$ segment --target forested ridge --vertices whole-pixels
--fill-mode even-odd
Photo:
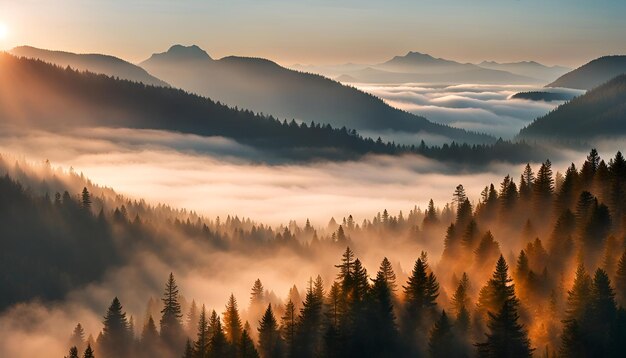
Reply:
[[[486,164],[496,161],[522,163],[539,159],[545,155],[546,148],[540,148],[526,143],[500,140],[487,144],[448,143],[441,145],[427,145],[416,136],[416,145],[403,145],[377,139],[363,137],[354,130],[346,127],[335,128],[323,123],[324,119],[309,123],[281,120],[270,115],[256,114],[249,110],[231,108],[218,102],[173,88],[147,86],[143,84],[54,66],[41,61],[19,58],[3,53],[0,57],[0,114],[3,118],[2,124],[17,123],[21,126],[56,131],[87,127],[105,127],[165,130],[207,136],[223,136],[288,160],[342,160],[359,158],[367,154],[384,154],[393,155],[414,153],[438,160],[461,162],[469,165]]]
[[[529,164],[523,170],[518,181],[507,175],[498,186],[487,185],[478,202],[471,203],[461,184],[454,190],[452,203],[438,209],[432,201],[426,209],[414,208],[406,215],[383,212],[358,224],[351,216],[322,228],[293,223],[276,229],[235,217],[212,220],[190,215],[191,220],[173,218],[160,226],[152,218],[160,209],[145,209],[144,217],[136,214],[142,206],[96,208],[87,189],[68,195],[61,195],[35,196],[8,177],[1,182],[5,198],[15,198],[15,192],[24,196],[31,224],[43,221],[39,216],[62,215],[65,205],[75,205],[75,211],[67,216],[67,223],[83,221],[97,225],[99,220],[114,228],[112,237],[100,239],[114,241],[112,254],[123,249],[127,256],[139,245],[157,250],[165,234],[184,233],[179,239],[205,243],[205,250],[240,250],[253,256],[283,248],[301,260],[313,262],[330,254],[336,255],[335,276],[323,277],[312,271],[309,283],[297,282],[284,297],[263,286],[263,271],[253,285],[251,298],[231,296],[224,308],[202,306],[202,297],[182,300],[186,287],[178,288],[173,274],[168,280],[161,303],[149,298],[145,317],[131,321],[123,307],[124,297],[114,299],[106,312],[102,332],[86,332],[79,326],[67,347],[77,346],[70,356],[86,352],[97,357],[154,356],[155,349],[162,356],[266,356],[481,356],[604,357],[621,356],[626,338],[626,257],[625,244],[626,160],[619,152],[606,163],[594,149],[578,169],[573,163],[564,173],[554,173],[550,161],[545,161],[535,172]],[[430,247],[434,255],[415,248],[414,263],[406,272],[392,257],[408,247]],[[367,267],[358,257],[376,243],[386,242],[378,265]],[[66,251],[73,246],[90,244],[84,235],[82,240],[65,242],[53,239],[71,260],[75,251]],[[24,227],[18,224],[3,233],[3,242],[11,242]],[[37,240],[50,235],[41,232],[21,242],[37,244]],[[172,265],[186,259],[169,250]],[[23,257],[31,259],[38,251],[22,251]],[[59,279],[53,275],[44,279],[53,282]],[[10,295],[13,286],[2,284]],[[35,210],[27,205],[37,205],[44,209]]]
[[[556,108],[547,114],[536,119],[520,131],[518,137],[522,138],[549,139],[555,140],[564,139],[579,141],[597,138],[608,139],[626,134],[626,127],[623,122],[626,115],[626,74],[616,77]]]

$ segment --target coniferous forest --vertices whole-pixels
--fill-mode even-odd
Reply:
[[[145,317],[126,314],[123,297],[111,297],[109,307],[102,307],[102,325],[100,331],[86,331],[78,320],[75,327],[67,327],[67,357],[348,357],[352,356],[513,357],[619,357],[626,349],[626,219],[626,161],[620,152],[606,161],[593,149],[584,162],[555,172],[549,159],[534,169],[530,164],[520,169],[519,180],[507,175],[500,183],[486,185],[477,203],[470,200],[462,185],[453,188],[452,203],[438,208],[432,200],[427,208],[393,215],[386,210],[359,224],[350,216],[338,222],[333,219],[326,228],[301,227],[294,223],[279,230],[237,217],[208,220],[191,213],[129,201],[95,186],[73,172],[66,183],[87,184],[82,190],[63,194],[47,192],[63,186],[59,182],[43,181],[32,176],[28,168],[2,163],[7,174],[2,181],[3,252],[26,252],[33,249],[21,237],[49,237],[40,243],[55,242],[54,248],[32,251],[27,257],[43,260],[46,250],[57,250],[62,260],[49,261],[44,276],[33,273],[29,283],[11,281],[11,275],[2,275],[4,306],[29,298],[60,299],[69,287],[100,278],[105,269],[125,261],[133,251],[164,245],[159,237],[178,232],[188,240],[200,242],[205,250],[244,251],[254,257],[279,250],[304,262],[332,252],[334,265],[311,272],[309,282],[295,282],[289,291],[277,293],[263,283],[263,271],[250,286],[249,296],[231,296],[222,306],[208,307],[200,297],[188,297],[184,291],[194,288],[178,285],[174,271],[162,280],[162,297],[146,296]],[[358,253],[375,242],[380,243],[378,265],[366,267]],[[401,268],[392,254],[398,254],[398,247],[413,247],[413,267]],[[0,262],[3,272],[26,269],[33,265],[5,255]],[[93,267],[76,273],[75,265]],[[80,231],[98,233],[87,238]],[[42,235],[37,229],[59,234]]]

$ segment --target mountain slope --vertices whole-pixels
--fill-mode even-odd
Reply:
[[[606,56],[598,58],[570,72],[565,74],[545,87],[560,87],[589,90],[606,82],[619,75],[626,73],[626,55]]]
[[[515,74],[542,80],[545,81],[552,81],[562,75],[572,70],[571,69],[563,66],[546,66],[534,61],[528,61],[505,63],[500,63],[492,61],[483,61],[477,65],[482,68],[505,71]]]
[[[560,138],[585,140],[595,136],[612,137],[626,134],[626,75],[621,75],[608,82],[560,106],[545,116],[538,118],[528,126],[520,131],[519,138]]]
[[[177,44],[164,53],[155,54],[140,65],[176,86],[230,105],[248,108],[254,111],[273,114],[283,118],[293,118],[307,122],[313,121],[331,124],[336,127],[346,127],[358,130],[383,131],[398,131],[440,135],[457,141],[474,143],[493,142],[491,137],[467,132],[446,126],[435,124],[421,117],[390,107],[380,99],[322,76],[289,70],[271,61],[257,58],[227,57],[214,61],[203,51],[196,47],[184,47]]]
[[[12,49],[8,52],[19,57],[24,57],[33,59],[37,59],[64,67],[69,66],[74,69],[97,73],[143,83],[148,85],[161,86],[169,86],[167,83],[151,75],[141,67],[135,65],[113,56],[97,54],[77,54],[68,52],[44,50],[28,46],[20,46]]]

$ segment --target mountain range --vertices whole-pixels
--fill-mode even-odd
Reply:
[[[485,61],[478,64],[463,63],[441,58],[436,58],[427,54],[412,51],[403,56],[396,56],[385,62],[377,64],[350,64],[330,66],[308,66],[296,65],[292,68],[304,71],[319,73],[346,82],[384,83],[422,82],[459,83],[523,84],[542,83],[549,82],[571,69],[559,66],[546,66],[533,61],[528,61],[509,63],[501,63]]]
[[[155,54],[139,65],[175,86],[226,104],[299,121],[328,123],[335,127],[345,127],[363,131],[393,131],[415,133],[417,138],[428,134],[441,136],[460,142],[476,143],[493,142],[493,137],[467,132],[433,123],[424,118],[392,107],[376,97],[351,87],[318,75],[291,70],[265,59],[230,56],[219,59],[213,59],[199,47],[175,45],[166,52]]]

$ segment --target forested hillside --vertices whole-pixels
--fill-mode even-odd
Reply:
[[[177,300],[189,287],[177,287],[173,276],[169,278],[162,303],[149,310],[153,317],[131,326],[120,300],[115,299],[106,313],[103,332],[79,332],[72,344],[83,350],[88,343],[96,357],[141,356],[154,349],[187,356],[237,356],[257,353],[263,356],[386,356],[390,355],[473,356],[530,356],[533,351],[542,356],[616,356],[626,348],[626,313],[622,308],[626,303],[626,161],[620,152],[606,162],[593,149],[579,168],[573,165],[556,174],[547,160],[536,171],[529,165],[522,169],[518,181],[507,175],[498,186],[487,184],[478,202],[472,203],[461,184],[453,191],[453,202],[438,209],[432,201],[426,210],[415,208],[405,215],[383,212],[358,224],[351,216],[322,228],[292,223],[277,230],[233,217],[223,222],[202,219],[190,214],[190,220],[174,218],[154,220],[159,209],[147,209],[140,205],[127,208],[104,206],[101,215],[88,195],[66,200],[55,195],[32,196],[6,177],[2,182],[3,192],[29,210],[15,213],[29,218],[30,226],[5,222],[3,226],[16,228],[3,234],[5,242],[17,242],[27,248],[54,238],[59,252],[71,262],[84,253],[73,248],[92,244],[68,239],[66,245],[58,237],[34,230],[32,222],[46,230],[51,228],[40,218],[55,214],[69,224],[82,221],[84,230],[100,229],[90,224],[116,228],[111,237],[100,237],[112,258],[123,247],[122,259],[137,247],[157,249],[174,230],[184,235],[165,254],[171,262],[184,261],[175,250],[187,240],[203,243],[206,250],[244,250],[254,255],[270,255],[281,247],[281,258],[293,257],[315,261],[335,255],[337,277],[312,272],[310,283],[298,282],[286,295],[268,294],[262,271],[252,290],[252,299],[245,313],[238,308],[244,297],[231,297],[222,315],[220,307],[202,307],[202,297],[195,297],[196,303],[183,305]],[[404,270],[393,257],[413,251],[414,265]],[[14,247],[26,261],[37,262],[38,251]],[[359,258],[376,253],[381,266],[368,266]],[[3,283],[10,298],[24,288]],[[30,266],[17,264],[15,274],[29,273]],[[51,275],[41,280],[62,282],[66,275]],[[25,240],[20,231],[36,234]],[[2,265],[13,265],[15,261],[2,260]],[[84,280],[97,279],[97,272]],[[2,267],[3,272],[10,272],[11,266]],[[87,343],[85,334],[94,337]]]
[[[614,55],[612,56],[604,56],[596,59],[574,70],[563,75],[553,82],[545,87],[560,87],[589,90],[601,85],[615,77],[626,73],[626,56],[620,55]]]
[[[206,136],[224,136],[284,159],[299,160],[323,159],[332,160],[353,159],[369,153],[386,154],[419,153],[435,159],[461,161],[484,164],[495,160],[521,162],[536,159],[543,151],[521,143],[499,142],[485,145],[447,144],[440,146],[406,146],[362,137],[353,129],[331,127],[320,122],[302,123],[282,121],[276,118],[230,107],[211,100],[176,89],[148,86],[139,83],[61,68],[36,60],[17,58],[7,54],[0,54],[0,124],[58,131],[87,127],[115,127],[167,130]],[[416,133],[416,144],[420,137]]]
[[[237,106],[290,119],[308,122],[312,121],[337,127],[345,127],[363,131],[394,131],[415,133],[419,136],[427,133],[448,138],[452,141],[474,144],[492,143],[495,139],[486,135],[470,132],[431,122],[424,118],[390,106],[381,99],[352,87],[344,85],[319,75],[290,70],[266,59],[230,56],[215,60],[197,46],[174,45],[166,52],[152,55],[149,59],[141,63],[141,66],[172,84],[184,89],[233,106]]]
[[[626,134],[626,86],[626,75],[621,75],[598,87],[564,104],[542,117],[538,118],[520,131],[519,138],[534,138],[584,140],[599,137],[610,138]]]

